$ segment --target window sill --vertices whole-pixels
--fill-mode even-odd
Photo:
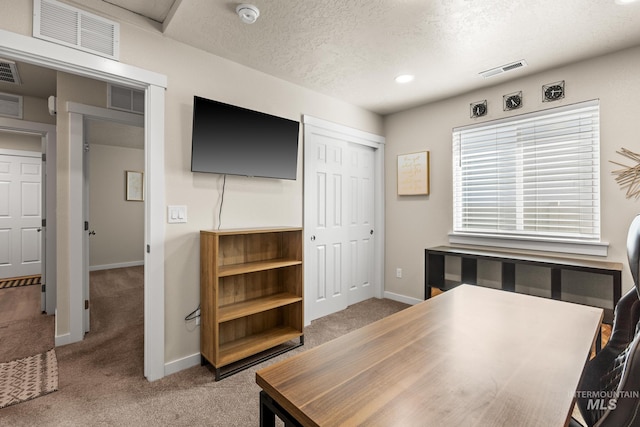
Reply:
[[[449,232],[449,244],[460,244],[526,250],[549,252],[555,252],[567,254],[576,254],[607,257],[608,249],[609,244],[605,242],[591,242],[547,240],[535,239],[537,240],[530,239],[500,236],[468,234]]]

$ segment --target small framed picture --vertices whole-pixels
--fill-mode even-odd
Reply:
[[[420,152],[398,155],[397,172],[397,189],[398,195],[429,195],[430,191],[429,172],[430,167],[429,162],[429,150]]]
[[[126,171],[126,201],[144,201],[144,173],[140,171]]]

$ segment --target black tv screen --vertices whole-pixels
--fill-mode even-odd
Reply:
[[[195,96],[193,118],[191,171],[202,172],[295,180],[297,173],[299,122]]]

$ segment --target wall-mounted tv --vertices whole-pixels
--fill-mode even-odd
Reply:
[[[194,95],[191,170],[195,172],[202,172],[295,180],[297,175],[298,142],[299,136],[299,122],[199,97]]]

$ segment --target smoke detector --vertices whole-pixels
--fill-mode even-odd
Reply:
[[[242,21],[247,24],[252,24],[256,21],[260,14],[259,10],[256,6],[249,4],[241,4],[236,7],[236,12]]]

